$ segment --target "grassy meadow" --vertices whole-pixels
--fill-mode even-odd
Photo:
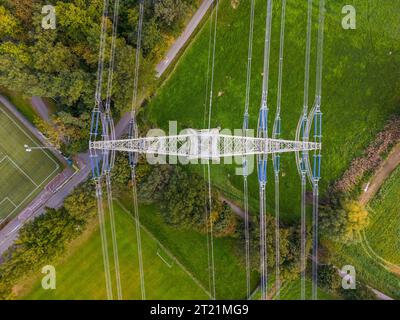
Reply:
[[[322,111],[324,113],[322,191],[326,190],[329,183],[341,176],[353,157],[357,156],[381,129],[391,114],[398,112],[399,101],[400,77],[393,71],[400,68],[399,39],[400,2],[374,0],[370,1],[355,0],[353,4],[357,9],[357,30],[343,30],[341,24],[341,10],[347,1],[327,1],[324,58],[323,100]],[[219,10],[215,68],[214,95],[211,126],[234,129],[242,127],[245,93],[249,12],[249,1],[241,1],[235,10],[230,0],[221,0]],[[171,75],[146,107],[146,117],[161,128],[168,129],[168,120],[177,120],[179,128],[204,128],[205,93],[210,20],[208,21],[182,56]],[[287,5],[282,107],[282,138],[293,139],[303,103],[304,57],[306,26],[306,2],[289,1]],[[260,101],[263,66],[263,53],[265,22],[265,1],[258,0],[256,4],[253,56],[253,70],[251,80],[250,113],[250,127],[256,128]],[[299,215],[299,195],[300,185],[293,154],[284,154],[282,158],[281,187],[284,191],[281,207],[283,217],[287,220],[297,219]],[[271,129],[276,105],[280,17],[280,1],[274,1],[272,35],[270,83],[269,91],[270,123]],[[232,198],[241,198],[242,177],[235,175],[235,165],[214,165],[212,169],[212,182]],[[314,13],[310,105],[312,104],[315,80],[315,57],[318,7],[315,3]],[[252,210],[256,210],[258,205],[258,188],[256,175],[254,171],[250,179],[250,198]],[[274,193],[268,191],[268,208],[272,209]]]

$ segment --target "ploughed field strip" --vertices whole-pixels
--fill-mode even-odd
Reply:
[[[48,150],[41,150],[37,149],[29,153],[25,151],[24,145],[35,146],[40,146],[38,141],[32,137],[31,133],[8,112],[4,106],[0,105],[0,222],[12,217],[19,213],[45,186],[60,170],[60,165]]]

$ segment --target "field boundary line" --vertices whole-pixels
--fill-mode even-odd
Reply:
[[[26,132],[10,115],[8,115],[6,111],[1,108],[0,109],[18,128],[21,132],[35,144],[35,146],[40,147],[40,145],[29,135]],[[52,158],[48,153],[46,149],[41,149],[42,152],[55,164],[57,168],[56,170],[58,170],[60,167],[59,163]],[[5,107],[7,108],[6,105]]]
[[[140,223],[141,228],[171,257],[174,261],[196,284],[206,293],[209,298],[211,298],[211,294],[208,291],[194,275],[179,261],[175,255],[170,252],[156,237],[152,232],[147,229],[144,225]],[[133,217],[128,209],[123,205],[119,199],[116,199],[116,201],[121,208],[135,221],[135,217]]]
[[[6,157],[27,179],[28,177],[28,180],[34,184],[36,188],[38,187],[37,183],[22,169],[19,166],[12,158],[7,155]]]
[[[173,265],[169,264],[161,255],[158,250],[157,251],[156,253],[159,258],[170,268],[172,268]]]
[[[49,178],[60,168],[56,168],[36,187],[26,196],[12,212],[2,219],[0,220],[0,224],[1,223],[10,217],[15,211],[18,208],[30,197],[31,197],[34,192],[36,192]]]
[[[35,187],[9,214],[0,220],[0,223],[4,221],[14,214],[16,210],[22,206],[26,200],[30,197],[50,179],[54,174],[56,172],[60,169],[60,164],[55,160],[54,160],[52,156],[47,153],[49,152],[45,149],[41,149],[40,151],[55,164],[54,170],[50,172],[48,176],[38,184],[31,179],[7,154],[3,157],[0,163],[6,158],[10,160],[34,185]],[[35,146],[40,147],[40,145],[35,141],[31,135],[35,135],[32,131],[30,136],[25,129],[23,129],[19,123],[2,108],[0,108],[1,112],[28,138]],[[0,103],[4,108],[9,109],[4,103]]]
[[[7,196],[8,197],[4,197],[3,199],[0,203],[0,205],[4,203],[3,202],[7,200],[15,207],[17,207],[15,203]]]
[[[391,270],[390,271],[390,267],[397,269],[400,269],[400,265],[391,262],[387,260],[375,252],[375,251],[371,246],[366,235],[364,229],[360,234],[361,242],[365,245],[364,249],[368,255],[369,254],[371,255],[370,256],[373,260],[375,257],[375,262],[379,263],[382,266],[390,272],[397,274]]]

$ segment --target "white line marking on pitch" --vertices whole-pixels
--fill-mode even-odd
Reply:
[[[11,163],[27,178],[37,187],[39,186],[36,183],[24,170],[18,166],[18,164],[13,161],[9,156],[6,156]]]
[[[10,202],[14,207],[17,207],[13,201],[8,197],[7,197],[3,198],[3,199],[0,203],[0,205],[4,203],[3,202],[7,201],[6,200]]]
[[[14,210],[7,215],[7,216],[0,220],[0,224],[1,223],[10,217],[15,211],[17,209],[35,192],[60,168],[60,165],[48,154],[48,150],[46,149],[41,149],[42,152],[55,164],[55,168],[39,185],[35,184],[36,186],[18,205]],[[38,143],[33,140],[31,136],[27,134],[25,130],[22,129],[20,125],[1,108],[0,107],[0,111],[1,111],[19,128],[22,133],[26,136],[37,146],[39,146]],[[2,161],[7,157],[8,159],[7,155],[3,157]]]
[[[157,253],[157,254],[160,259],[170,268],[172,268],[172,265],[167,262],[160,254],[158,250]]]
[[[29,136],[26,132],[18,123],[1,108],[0,109],[16,126],[20,129],[20,131],[24,133],[26,137],[30,139],[37,147],[41,147],[40,146],[30,135]],[[48,150],[44,149],[41,149],[42,152],[56,165],[57,169],[60,167],[58,163],[48,154]],[[40,134],[40,131],[39,132]]]

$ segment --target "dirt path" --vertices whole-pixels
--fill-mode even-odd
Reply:
[[[383,184],[386,180],[391,174],[400,164],[400,142],[393,149],[381,166],[376,172],[370,181],[367,190],[360,196],[359,201],[364,206],[375,196]],[[399,266],[398,266],[387,261],[377,254],[370,246],[367,238],[364,231],[360,236],[361,242],[362,247],[366,254],[377,263],[390,272],[397,274],[399,274]],[[377,296],[380,300],[393,300],[392,298],[373,288],[369,287]]]
[[[32,106],[40,116],[41,118],[47,122],[50,122],[50,118],[49,114],[50,114],[48,107],[41,97],[37,97],[35,96],[31,98],[31,102]]]
[[[400,165],[400,143],[394,147],[392,151],[372,178],[369,183],[368,189],[360,196],[359,201],[364,206],[374,197],[379,190],[382,185],[385,181],[396,168],[396,167]]]

